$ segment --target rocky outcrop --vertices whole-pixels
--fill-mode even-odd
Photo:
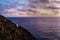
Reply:
[[[12,22],[1,15],[0,16],[0,40],[36,40],[34,36],[33,38],[33,35],[25,29],[20,26],[16,26],[16,24],[12,23]]]

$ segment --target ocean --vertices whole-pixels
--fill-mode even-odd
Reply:
[[[54,39],[52,38],[57,38],[57,40],[60,36],[60,27],[59,23],[60,25],[59,21],[60,23],[60,18],[56,17],[7,17],[7,19],[11,20],[13,23],[21,25],[23,27],[33,34],[33,36],[37,38],[37,40],[40,40],[42,38],[47,38],[45,37],[49,38]]]

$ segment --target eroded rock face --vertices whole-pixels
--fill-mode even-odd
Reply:
[[[16,24],[12,23],[12,22],[1,15],[0,16],[0,40],[36,40],[35,37],[31,36],[33,35],[25,29],[20,26],[17,27]]]

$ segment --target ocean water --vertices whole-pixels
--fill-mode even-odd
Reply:
[[[55,39],[59,39],[60,37],[60,18],[56,17],[9,17],[7,18],[16,24],[19,24],[20,25],[26,29],[33,34],[33,37],[34,35],[37,39],[38,40],[42,39],[40,38],[45,38],[41,40],[44,40],[46,38]]]

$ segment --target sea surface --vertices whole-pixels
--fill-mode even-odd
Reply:
[[[40,40],[40,38],[47,38],[56,39],[54,38],[59,39],[60,37],[60,18],[58,17],[9,17],[6,19],[8,19],[15,23],[20,25],[26,29],[34,35],[32,36],[34,36],[38,39],[36,40]]]

